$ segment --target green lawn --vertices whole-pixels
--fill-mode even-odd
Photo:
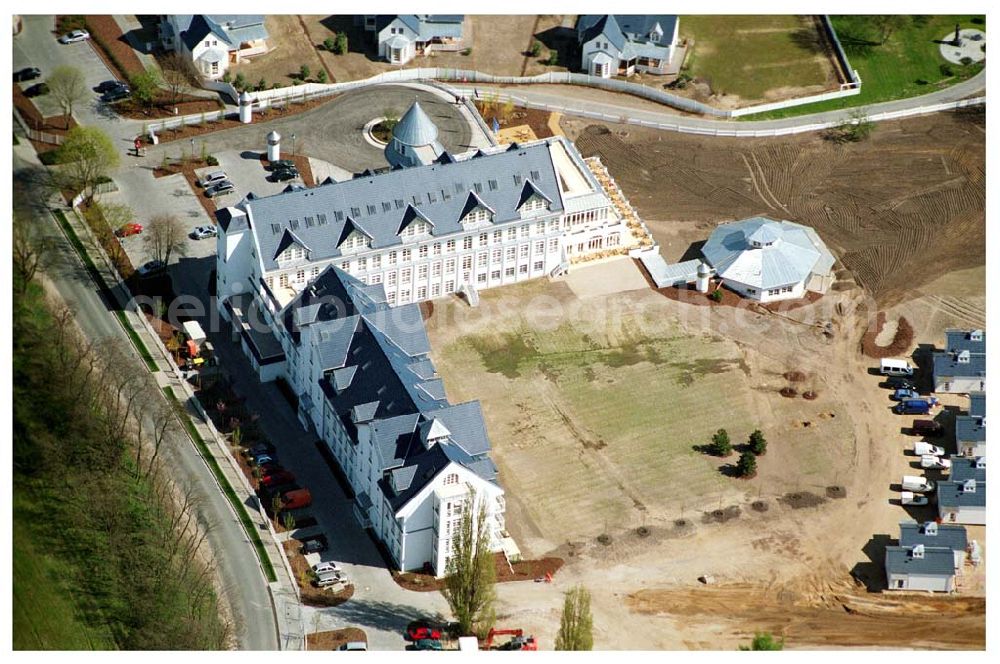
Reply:
[[[654,513],[688,513],[744,487],[721,475],[718,467],[726,462],[693,449],[707,442],[719,427],[727,427],[735,440],[743,440],[753,428],[749,390],[736,345],[720,338],[685,335],[661,319],[629,314],[611,331],[585,321],[574,321],[549,330],[514,328],[502,323],[491,332],[467,336],[444,348],[438,366],[450,388],[463,392],[474,385],[483,404],[507,492],[518,499],[547,538],[554,540],[597,535],[607,529],[637,524],[646,508]]]
[[[985,30],[985,17],[969,15],[937,15],[911,18],[907,25],[892,34],[884,45],[877,44],[880,39],[867,16],[832,16],[831,20],[844,47],[852,67],[859,72],[863,88],[859,95],[786,109],[744,116],[740,119],[760,120],[795,116],[899,99],[928,93],[966,79],[982,70],[982,64],[964,65],[951,65],[952,76],[942,72],[941,66],[948,63],[941,57],[939,46],[935,41],[953,33],[956,22],[963,28],[977,28]]]
[[[47,544],[38,540],[31,527],[21,519],[23,496],[15,496],[13,545],[13,646],[15,650],[101,650],[116,649],[112,635],[103,633],[97,625],[89,625],[79,616],[65,564],[45,551]]]
[[[789,15],[737,16],[692,16],[680,17],[680,37],[694,40],[695,44],[686,61],[688,74],[705,79],[710,83],[713,93],[736,95],[747,101],[762,100],[768,91],[786,87],[802,87],[828,84],[832,67],[826,57],[813,46],[819,36],[813,22],[807,18]]]

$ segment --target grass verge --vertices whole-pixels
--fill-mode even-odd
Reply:
[[[946,15],[906,17],[908,21],[889,36],[883,45],[870,16],[831,16],[831,20],[853,68],[857,70],[862,82],[861,92],[854,96],[795,107],[744,116],[739,119],[761,120],[785,118],[907,98],[940,90],[972,77],[983,69],[983,63],[965,65],[948,63],[941,55],[937,41],[954,31],[955,26],[985,30],[985,17],[975,15]]]
[[[182,415],[181,419],[186,430],[216,478],[226,497],[236,512],[243,526],[254,546],[268,582],[273,582],[277,580],[276,574],[267,554],[263,542],[243,504],[225,477],[218,463],[181,403],[170,387],[163,387],[164,391],[169,399],[179,410]]]
[[[100,274],[84,246],[61,210],[52,210],[72,246],[83,261],[88,272],[104,296],[109,302],[113,302],[113,297],[102,275]],[[157,372],[159,369],[149,351],[127,319],[123,311],[115,308],[114,312],[116,317],[140,355],[150,372]]]

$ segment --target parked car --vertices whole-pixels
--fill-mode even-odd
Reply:
[[[166,264],[160,260],[152,260],[145,263],[135,270],[137,274],[142,277],[149,276],[161,272],[166,269]]]
[[[300,177],[300,175],[298,171],[294,169],[283,169],[274,171],[270,179],[275,182],[282,182],[294,179]]]
[[[898,359],[889,359],[888,358],[880,360],[880,374],[888,376],[904,376],[908,377],[913,375],[915,369],[907,361]]]
[[[945,431],[941,423],[934,420],[922,419],[914,420],[911,430],[915,435],[935,436],[939,436]]]
[[[267,464],[277,464],[277,458],[268,453],[264,453],[252,457],[251,461],[253,465],[258,466],[263,466]]]
[[[44,95],[49,94],[50,90],[48,86],[44,81],[31,86],[24,90],[24,93],[26,97],[32,98]]]
[[[437,651],[444,650],[440,640],[432,639],[422,639],[414,642],[413,645],[413,649],[419,651],[432,650]]]
[[[913,445],[913,450],[915,455],[920,456],[930,455],[937,456],[942,456],[946,453],[942,447],[933,445],[925,442],[915,442]]]
[[[136,223],[129,223],[125,224],[115,231],[115,235],[120,238],[128,237],[133,235],[137,235],[143,232],[143,225]]]
[[[127,98],[130,96],[131,92],[129,88],[125,87],[126,88],[115,88],[103,94],[100,98],[101,102],[106,103],[113,103]]]
[[[40,77],[42,72],[38,67],[27,67],[14,72],[13,78],[14,82],[25,82],[33,80]]]
[[[367,643],[360,641],[356,641],[343,644],[338,648],[338,651],[367,651]]]
[[[321,553],[327,550],[328,546],[327,538],[321,535],[304,540],[300,549],[300,552],[304,555],[310,553]]]
[[[929,503],[928,497],[923,495],[919,495],[909,491],[903,491],[900,495],[900,500],[902,505],[924,506]]]
[[[887,388],[892,389],[908,389],[915,390],[916,388],[915,382],[910,377],[898,376],[888,376],[882,385]]]
[[[898,414],[921,415],[925,415],[929,413],[931,406],[936,404],[936,399],[931,398],[931,400],[919,399],[906,399],[894,406],[893,411]]]
[[[339,572],[331,572],[319,575],[318,575],[313,582],[314,585],[319,588],[323,588],[346,583],[346,577],[342,576]]]
[[[63,44],[69,44],[84,41],[90,39],[90,34],[85,30],[74,30],[58,38],[58,41]]]
[[[118,88],[128,88],[128,84],[123,81],[115,79],[111,79],[102,82],[95,87],[93,91],[100,93],[105,93]]]
[[[284,159],[280,159],[270,163],[270,167],[271,171],[290,168],[296,168],[296,163],[292,160]]]
[[[217,229],[215,226],[203,225],[195,228],[188,236],[195,240],[200,240],[217,236]]]
[[[226,173],[220,170],[208,173],[197,180],[197,185],[203,188],[228,180]]]
[[[291,510],[309,507],[312,503],[311,493],[308,489],[298,488],[281,493],[281,499],[284,510]]]
[[[207,197],[212,198],[230,193],[235,191],[235,186],[228,180],[224,180],[208,187],[205,191]]]
[[[262,486],[269,488],[279,486],[283,484],[291,483],[295,481],[295,476],[292,472],[282,469],[266,475],[262,475],[260,482]]]
[[[329,561],[323,561],[312,566],[312,571],[318,575],[327,572],[340,572],[341,570],[335,562]]]
[[[933,492],[936,488],[936,483],[922,476],[904,476],[901,483],[902,490],[920,493],[928,493]]]
[[[921,456],[920,467],[927,469],[950,469],[951,465],[951,460],[929,454]]]
[[[408,640],[415,641],[427,639],[439,640],[441,637],[441,628],[435,627],[424,621],[419,621],[410,625],[406,631],[406,637]]]
[[[891,399],[897,401],[901,401],[909,399],[919,399],[920,395],[916,392],[910,389],[896,389],[890,396]]]

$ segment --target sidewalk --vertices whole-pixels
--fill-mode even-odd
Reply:
[[[297,584],[288,561],[255,493],[227,448],[227,444],[201,408],[189,384],[183,379],[157,335],[152,331],[143,313],[130,309],[130,303],[124,301],[128,291],[102,249],[94,241],[89,229],[79,218],[72,209],[65,218],[80,238],[87,244],[95,265],[124,312],[124,317],[152,357],[157,369],[153,374],[160,388],[169,388],[184,406],[196,432],[206,445],[210,457],[201,456],[207,463],[210,458],[221,471],[225,482],[234,490],[239,501],[246,508],[254,528],[268,533],[261,537],[267,559],[277,578],[268,584],[281,648],[285,650],[301,650],[305,648],[305,626],[302,620]],[[230,505],[234,518],[241,520],[235,509]],[[252,543],[249,534],[245,532],[245,541]]]

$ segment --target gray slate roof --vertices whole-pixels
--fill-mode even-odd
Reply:
[[[969,411],[969,415],[975,417],[986,417],[986,396],[985,392],[975,392],[969,394],[970,404]]]
[[[434,123],[420,105],[418,101],[414,102],[392,130],[393,137],[408,146],[418,146],[429,145],[435,142],[438,136],[438,129]]]
[[[176,15],[176,20],[181,33],[181,38],[189,50],[193,49],[202,39],[210,33],[216,33],[230,48],[237,48],[241,42],[267,38],[268,34],[264,26],[265,15]]]
[[[946,329],[946,339],[945,350],[952,352],[958,352],[964,350],[968,350],[974,353],[986,353],[986,335],[985,330],[979,330],[982,334],[982,339],[978,341],[971,340],[973,330],[951,329]]]
[[[887,546],[885,565],[887,574],[905,574],[943,576],[954,576],[954,554],[950,548],[925,547],[924,558],[913,558],[911,547],[895,546]]]
[[[583,43],[603,34],[614,47],[626,57],[643,56],[657,58],[665,58],[673,37],[678,15],[581,15],[578,19],[576,27],[579,41]],[[658,41],[650,41],[648,37],[652,29],[658,23],[663,35]]]
[[[382,285],[367,285],[332,265],[325,269],[279,313],[296,344],[302,342],[302,324],[323,333],[319,346],[320,360],[326,373],[319,383],[329,404],[349,432],[356,436],[357,423],[368,422],[383,477],[379,485],[395,510],[399,509],[451,462],[460,463],[488,481],[496,481],[497,468],[489,458],[490,444],[479,402],[448,404],[442,383],[427,355],[430,348],[418,305],[389,308]],[[448,430],[448,437],[427,449],[419,434],[436,418]]]
[[[419,41],[429,41],[435,38],[462,38],[464,15],[452,15],[438,14],[436,15],[379,15],[376,19],[376,31],[380,32],[393,21],[398,19],[407,27],[416,34]]]
[[[956,440],[962,442],[974,443],[986,441],[985,422],[982,417],[975,417],[967,415],[961,415],[956,417]]]
[[[835,259],[812,228],[787,221],[777,221],[764,217],[755,217],[719,225],[702,247],[702,253],[720,277],[763,290],[795,284],[806,280],[811,273],[826,274],[831,268]],[[754,240],[762,240],[772,243],[767,246],[755,247],[750,243]]]
[[[976,492],[964,492],[962,482],[942,481],[937,483],[938,501],[939,505],[947,507],[985,507],[986,503],[986,482],[977,482]]]
[[[986,355],[981,353],[971,353],[968,362],[959,362],[957,354],[944,351],[938,351],[933,354],[933,373],[936,380],[942,377],[964,377],[968,378],[985,377],[986,373]]]
[[[493,153],[480,152],[461,160],[400,169],[330,184],[241,201],[236,207],[248,210],[266,271],[278,268],[275,258],[286,239],[286,230],[292,231],[307,247],[310,261],[340,256],[339,241],[348,218],[372,238],[372,247],[377,248],[403,244],[398,233],[405,217],[412,214],[411,207],[433,223],[432,236],[443,237],[463,230],[460,221],[470,192],[475,192],[495,213],[495,224],[521,220],[518,208],[527,181],[551,202],[550,209],[557,213],[564,209],[554,164],[546,142]],[[225,214],[230,231],[234,229],[232,213]]]
[[[977,467],[980,463],[980,459],[969,457],[951,457],[952,465],[949,476],[950,481],[958,483],[970,479],[974,479],[978,482],[986,482],[986,471],[985,467]]]
[[[925,533],[925,525],[910,521],[900,523],[900,529],[899,546],[904,547],[910,547],[920,544],[930,547],[942,547],[957,551],[965,551],[968,544],[967,532],[964,526],[951,524],[937,524],[937,535],[929,535]]]

